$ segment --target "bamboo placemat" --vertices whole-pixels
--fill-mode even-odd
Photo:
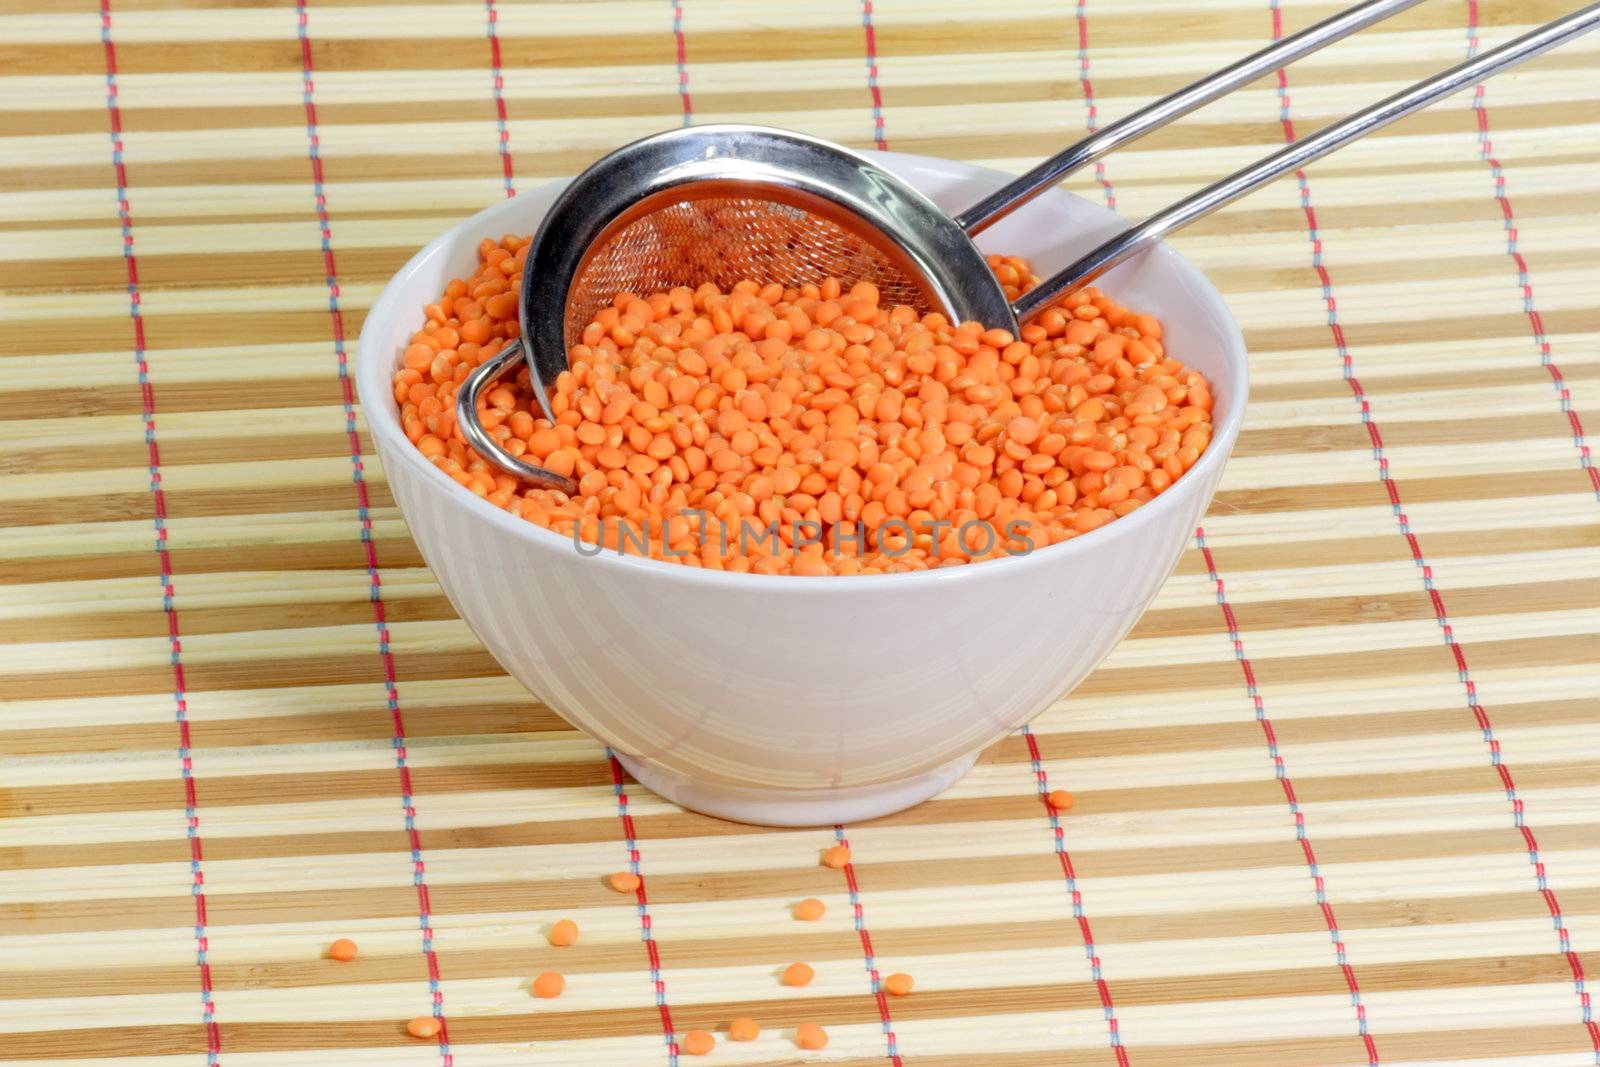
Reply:
[[[767,1027],[754,1045],[720,1044],[709,1062],[988,1065],[1596,1064],[1600,1047],[1586,976],[1600,970],[1600,483],[1582,427],[1600,414],[1600,34],[1408,121],[1186,232],[1178,243],[1227,292],[1252,348],[1253,408],[1212,514],[1154,609],[1097,674],[942,797],[902,816],[836,831],[761,831],[689,815],[647,793],[500,673],[453,614],[409,541],[352,409],[344,350],[381,283],[420,243],[497,197],[573,171],[619,142],[683,121],[751,120],[1017,170],[1099,122],[1333,10],[1298,0],[887,0],[786,6],[686,0],[458,3],[0,0],[0,698],[0,1058],[33,1066],[675,1064],[677,1035],[748,1013]],[[1577,3],[1434,0],[1117,155],[1073,185],[1134,217],[1302,132]],[[603,889],[601,875],[635,864],[646,883],[637,903]],[[404,1037],[403,1020],[433,1011],[447,1022],[446,1043]],[[551,968],[570,978],[561,1000],[532,1000],[529,978]],[[543,932],[562,915],[582,924],[577,948],[551,950]],[[792,959],[817,966],[810,988],[782,989],[774,975]],[[1078,806],[1058,822],[1039,803],[1043,788],[1072,788]],[[839,873],[816,862],[837,835],[853,845],[855,866]],[[820,925],[794,923],[787,908],[809,894],[830,905]],[[824,1023],[827,1052],[798,1053],[794,1025]],[[875,996],[879,972],[916,976],[910,998]],[[361,943],[355,964],[318,958],[336,935]]]

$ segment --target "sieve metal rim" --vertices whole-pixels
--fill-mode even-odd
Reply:
[[[791,131],[749,124],[714,124],[676,129],[642,138],[604,157],[577,177],[559,196],[535,233],[525,267],[521,298],[522,342],[538,379],[551,383],[567,366],[566,320],[573,286],[593,252],[632,221],[670,201],[741,197],[759,189],[759,198],[800,208],[829,220],[878,248],[923,289],[929,305],[957,321],[972,319],[1014,330],[1016,320],[983,255],[969,237],[949,225],[949,216],[925,194],[862,155],[826,141]]]

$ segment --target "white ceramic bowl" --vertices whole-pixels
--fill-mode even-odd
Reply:
[[[1171,571],[1211,498],[1238,432],[1247,394],[1245,351],[1240,333],[1218,293],[1193,267],[1165,245],[1109,274],[1099,284],[1121,301],[1161,319],[1170,353],[1206,374],[1214,385],[1216,428],[1212,443],[1195,467],[1150,504],[1092,533],[1027,555],[922,573],[818,578],[726,574],[607,552],[581,557],[570,539],[515,518],[455,484],[414,450],[399,426],[390,380],[408,338],[450,278],[469,275],[482,237],[532,232],[563,184],[555,183],[497,204],[450,229],[413,257],[380,293],[360,337],[356,374],[365,415],[391,489],[424,556],[454,606],[500,664],[566,720],[608,744],[637,780],[678,804],[722,817],[761,824],[818,825],[880,816],[928,799],[964,774],[983,747],[1028,721],[1086,676],[1137,621]],[[1056,189],[986,232],[980,245],[1029,258],[1043,275],[1126,224],[1116,214]],[[1001,173],[955,162],[893,153],[868,153],[949,209],[963,208],[1007,180]]]

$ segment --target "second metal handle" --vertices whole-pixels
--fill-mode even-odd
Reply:
[[[1417,4],[1421,0],[1367,0],[1267,47],[1141,108],[1114,123],[1090,134],[955,216],[954,220],[970,236],[976,235],[1071,174],[1129,142],[1166,125],[1235,90],[1373,24]]]
[[[1600,26],[1600,4],[1596,2],[1419,83],[1300,140],[1178,202],[1140,224],[1113,237],[1022,296],[1012,307],[1019,323],[1026,321],[1071,291],[1083,287],[1114,266],[1185,226],[1266,184],[1437,101]]]

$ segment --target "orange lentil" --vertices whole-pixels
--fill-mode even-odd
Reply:
[[[1030,445],[1038,439],[1040,431],[1038,423],[1034,420],[1025,416],[1019,416],[1014,418],[1007,424],[1006,431],[1009,438],[1021,445]]]
[[[802,962],[797,962],[789,965],[783,973],[782,978],[783,984],[796,987],[808,985],[814,979],[814,968]]]
[[[480,242],[478,267],[471,277],[451,280],[406,344],[392,382],[404,432],[423,456],[475,495],[558,534],[613,548],[642,530],[654,558],[724,570],[803,575],[883,573],[971,563],[1013,551],[1003,536],[986,552],[980,530],[957,537],[947,525],[973,520],[998,532],[1019,520],[1036,548],[1100,528],[1162,493],[1191,468],[1212,442],[1214,398],[1209,383],[1166,351],[1160,322],[1091,287],[1060,299],[1016,335],[885,305],[876,286],[829,278],[797,288],[749,279],[724,292],[710,283],[663,292],[617,294],[587,325],[550,397],[556,424],[540,416],[525,373],[490,389],[480,418],[507,450],[579,483],[579,495],[527,486],[498,473],[467,444],[454,416],[457,390],[470,370],[516,335],[526,238],[508,235]],[[987,261],[1009,297],[1038,282],[1025,260],[994,254]],[[779,541],[739,538],[737,521],[749,521],[752,533],[778,522]],[[629,893],[637,886],[631,875],[613,888]],[[693,511],[712,520],[697,529]]]
[[[708,1030],[690,1030],[684,1034],[681,1044],[682,1050],[689,1055],[700,1056],[709,1054],[715,1046],[715,1038]]]
[[[410,1019],[406,1025],[406,1032],[415,1038],[426,1039],[435,1037],[440,1033],[442,1026],[438,1018],[431,1016],[423,1016]]]
[[[851,863],[851,852],[848,846],[842,845],[834,845],[826,850],[822,856],[822,864],[833,869],[842,869]]]
[[[641,884],[639,876],[630,872],[617,872],[607,876],[607,884],[614,890],[620,893],[631,893],[637,891]]]
[[[1054,790],[1049,792],[1046,799],[1050,807],[1057,811],[1065,811],[1070,809],[1075,801],[1073,794],[1066,790]]]
[[[811,1023],[803,1023],[796,1027],[795,1040],[797,1047],[806,1050],[819,1050],[826,1047],[829,1039],[827,1033],[821,1026]]]
[[[911,975],[902,972],[889,975],[883,981],[883,987],[890,994],[896,996],[904,996],[910,993],[914,985],[914,981]]]
[[[576,923],[569,919],[561,919],[554,924],[549,932],[548,939],[550,944],[557,947],[569,947],[579,939],[579,929]]]
[[[532,984],[532,990],[535,996],[545,999],[550,999],[560,996],[566,985],[564,977],[557,972],[543,972],[535,978]]]
[[[327,949],[327,956],[332,959],[343,962],[347,962],[356,958],[358,951],[357,945],[353,940],[346,938],[340,938],[332,942]]]
[[[825,913],[825,906],[821,900],[814,898],[807,898],[795,904],[794,913],[795,918],[806,921],[813,921],[820,920]]]
[[[753,1041],[760,1035],[760,1025],[751,1017],[738,1017],[731,1021],[728,1028],[728,1036],[730,1040],[744,1042]]]

